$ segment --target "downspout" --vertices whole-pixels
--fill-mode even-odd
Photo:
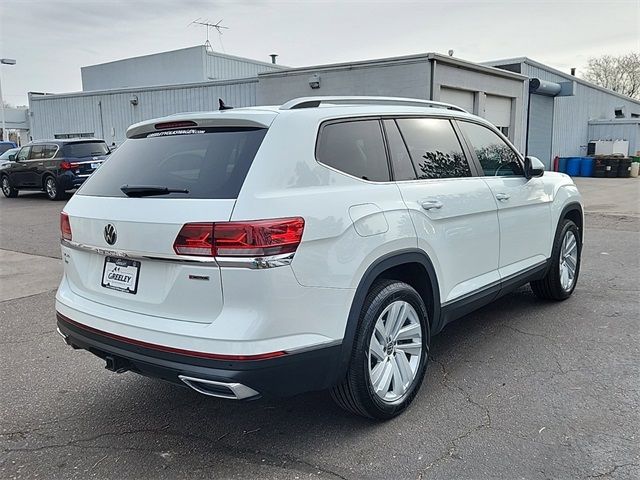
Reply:
[[[430,79],[430,85],[429,100],[434,100],[434,90],[435,82],[436,66],[436,62],[435,58],[431,58],[430,60],[431,64]]]
[[[525,157],[528,156],[529,136],[530,111],[531,99],[532,92],[529,88],[528,92],[527,113],[526,125],[525,146]]]
[[[98,101],[99,113],[100,121],[101,137],[99,138],[103,139],[105,138],[104,131],[104,125],[103,118],[102,105],[101,101]]]

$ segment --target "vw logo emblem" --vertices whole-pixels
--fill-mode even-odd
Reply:
[[[104,236],[105,240],[109,245],[113,245],[116,243],[117,239],[117,232],[115,226],[112,224],[107,224],[104,229]]]

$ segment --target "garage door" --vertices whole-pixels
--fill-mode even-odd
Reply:
[[[528,141],[528,154],[537,157],[549,168],[551,164],[551,152],[553,129],[553,119],[554,97],[532,94],[530,102]]]
[[[504,97],[492,95],[486,95],[485,112],[485,118],[498,127],[505,133],[508,135],[508,127],[510,127],[511,119],[511,109],[512,99],[509,97]]]
[[[440,101],[453,104],[462,108],[471,113],[474,113],[474,92],[470,91],[441,87],[440,92]]]

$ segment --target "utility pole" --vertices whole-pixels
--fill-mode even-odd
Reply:
[[[5,111],[4,100],[2,95],[1,82],[1,71],[0,74],[0,110],[2,133],[0,137],[0,141],[4,141],[6,132],[6,126]],[[16,65],[16,59],[2,58],[0,61],[0,65]]]

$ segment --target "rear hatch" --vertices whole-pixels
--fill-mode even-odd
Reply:
[[[62,156],[68,164],[68,169],[73,171],[76,175],[83,176],[89,176],[107,159],[110,152],[105,142],[96,140],[88,140],[69,143],[62,146]]]
[[[65,207],[71,229],[71,239],[64,251],[65,272],[71,290],[78,295],[99,303],[138,313],[184,321],[208,323],[214,320],[222,308],[222,289],[219,269],[212,256],[178,255],[174,250],[174,241],[186,223],[229,221],[238,193],[267,131],[266,126],[209,126],[200,128],[173,128],[143,132],[127,140],[81,188]]]

